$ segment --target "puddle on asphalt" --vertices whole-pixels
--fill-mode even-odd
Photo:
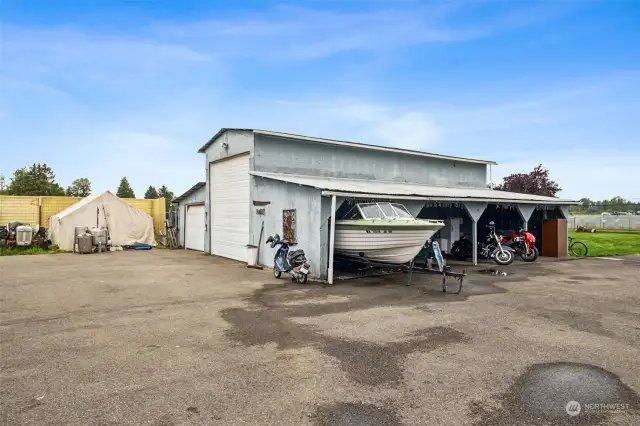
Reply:
[[[322,343],[319,347],[320,351],[340,361],[340,368],[356,383],[369,386],[398,386],[403,380],[403,369],[402,362],[404,357],[414,352],[427,352],[448,344],[467,341],[463,333],[448,327],[433,327],[420,330],[413,334],[413,339],[401,342],[395,342],[383,344],[333,338],[325,336],[322,337]]]
[[[464,300],[459,296],[438,294],[437,298],[428,296],[419,288],[394,287],[383,289],[355,289],[351,286],[331,288],[307,287],[308,298],[349,296],[350,302],[290,305],[291,298],[299,300],[299,295],[291,295],[286,286],[268,286],[255,292],[248,299],[249,308],[232,308],[221,311],[221,317],[232,326],[224,332],[228,338],[246,346],[263,345],[275,342],[279,350],[313,346],[323,353],[336,359],[340,368],[356,383],[373,386],[396,386],[402,382],[402,362],[409,353],[431,351],[443,346],[468,340],[463,333],[448,327],[432,327],[417,331],[403,341],[380,344],[327,336],[313,326],[293,322],[291,318],[325,315],[384,306],[415,306],[420,303],[433,302],[436,298],[439,302]]]
[[[614,407],[625,411],[625,415],[636,416],[640,423],[640,400],[637,394],[620,380],[618,376],[597,366],[585,364],[558,362],[559,363],[536,364],[530,367],[524,374],[520,376],[507,392],[499,397],[501,408],[494,410],[488,410],[483,407],[496,405],[475,401],[470,404],[471,411],[478,419],[475,425],[484,426],[544,424],[563,425],[561,424],[584,425],[607,424],[606,419],[612,412],[604,409],[594,409],[594,404],[619,404]],[[574,401],[580,404],[580,411],[576,410]],[[571,403],[573,411],[566,408]]]
[[[314,423],[319,426],[400,426],[403,424],[398,418],[394,410],[384,409],[368,404],[340,403],[329,406],[320,407]]]
[[[606,337],[613,337],[616,335],[605,328],[601,321],[594,319],[593,316],[599,314],[591,312],[588,315],[573,311],[555,310],[546,309],[546,311],[538,313],[537,316],[559,322],[563,323],[572,328],[581,331],[595,334]]]

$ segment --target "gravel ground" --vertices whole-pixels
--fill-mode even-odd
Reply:
[[[2,374],[0,422],[10,425],[72,424],[173,425],[475,425],[640,424],[640,287],[638,259],[586,259],[509,267],[507,278],[471,273],[460,295],[442,295],[435,277],[414,275],[411,288],[394,276],[349,281],[331,287],[315,284],[301,285],[273,278],[270,272],[247,269],[244,265],[192,252],[158,250],[147,252],[121,252],[87,256],[73,255],[0,257],[0,359]]]

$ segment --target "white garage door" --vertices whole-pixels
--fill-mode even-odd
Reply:
[[[185,223],[185,248],[200,251],[204,251],[205,210],[204,205],[195,205],[191,206],[186,206]]]
[[[210,172],[211,232],[211,254],[243,261],[246,261],[246,248],[249,238],[249,210],[250,196],[249,155],[247,154],[212,164]]]

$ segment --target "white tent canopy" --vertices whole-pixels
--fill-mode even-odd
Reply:
[[[147,244],[155,246],[155,240],[152,217],[136,208],[129,205],[113,194],[109,191],[99,194],[93,194],[79,201],[49,218],[48,229],[48,238],[63,250],[72,250],[74,243],[74,226],[81,226],[107,228],[111,246],[126,246],[136,244]]]

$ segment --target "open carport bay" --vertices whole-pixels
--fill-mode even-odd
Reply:
[[[506,277],[470,275],[460,296],[442,295],[433,276],[414,276],[414,286],[405,288],[403,281],[388,277],[354,281],[329,287],[274,280],[269,271],[248,270],[245,265],[193,252],[156,250],[88,255],[15,256],[0,259],[0,323],[2,378],[2,421],[6,424],[150,424],[154,425],[213,424],[453,424],[532,424],[541,418],[549,424],[637,424],[640,383],[640,294],[637,261],[588,259],[511,267],[513,274]],[[627,410],[587,411],[569,419],[564,406],[571,399],[582,402],[631,404]],[[577,380],[563,389],[557,381],[564,376]]]

